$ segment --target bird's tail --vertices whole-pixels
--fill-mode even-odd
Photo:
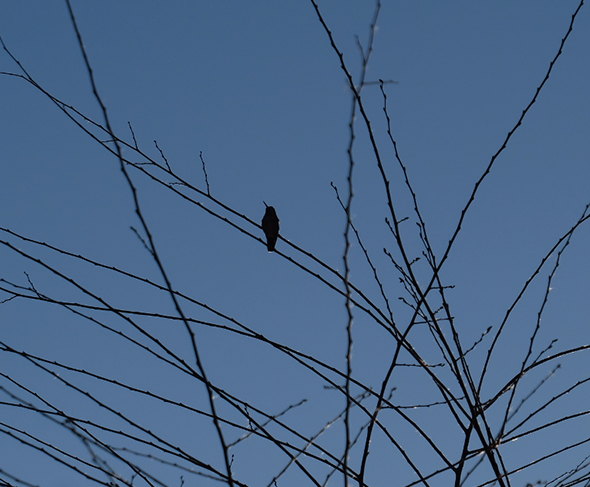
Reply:
[[[269,252],[273,252],[275,249],[277,238],[268,238],[267,241],[267,249]]]

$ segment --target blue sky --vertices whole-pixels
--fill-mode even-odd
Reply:
[[[257,223],[264,216],[264,201],[278,209],[282,236],[342,272],[345,218],[330,183],[346,194],[351,96],[337,58],[310,2],[122,2],[72,2],[99,90],[117,136],[131,144],[130,122],[141,150],[160,161],[155,139],[175,172],[201,190],[206,190],[199,153],[205,160],[212,196]],[[366,80],[396,80],[385,85],[393,133],[417,195],[434,251],[444,252],[474,186],[535,93],[563,39],[579,1],[554,2],[383,2]],[[543,91],[481,187],[441,274],[447,285],[455,285],[448,298],[466,349],[491,325],[496,330],[519,291],[554,243],[574,225],[589,201],[590,105],[590,15],[585,5]],[[20,78],[0,76],[1,227],[161,283],[159,271],[130,226],[140,230],[130,192],[115,158],[78,128],[49,99]],[[343,298],[278,254],[268,254],[265,246],[132,169],[142,209],[174,287],[273,340],[345,370],[346,310]],[[100,328],[56,306],[20,299],[0,305],[1,340],[11,347],[120,380],[206,409],[204,388]],[[212,382],[274,415],[304,398],[309,402],[286,415],[288,422],[311,436],[345,407],[342,396],[324,388],[325,383],[267,345],[204,325],[196,329],[201,352]],[[54,96],[102,124],[65,2],[3,2],[0,6],[0,36],[38,84]],[[582,224],[560,262],[536,347],[537,354],[557,337],[556,351],[588,343],[589,230]],[[387,214],[383,188],[363,125],[356,125],[353,219],[382,274],[397,320],[408,319],[399,277],[381,249],[395,247],[384,220]],[[172,302],[167,294],[2,233],[1,239],[55,266],[117,307],[174,315]],[[84,386],[177,441],[205,461],[222,466],[211,422],[174,413],[160,405],[81,377]],[[550,266],[533,284],[502,337],[488,384],[490,394],[518,371],[543,298]],[[422,256],[411,203],[388,141],[379,86],[366,85],[363,95],[386,165],[397,210],[412,258]],[[322,2],[320,8],[356,80],[362,60],[354,36],[366,46],[374,3],[351,0]],[[354,376],[378,389],[395,342],[360,311],[355,310]],[[72,286],[2,245],[0,260],[3,280],[27,286],[26,271],[39,292],[68,301],[83,298]],[[0,436],[0,453],[23,478],[40,485],[81,485],[79,478],[30,452],[25,455],[7,435]],[[76,414],[87,410],[83,397],[55,387],[55,381],[8,352],[1,354],[0,369]],[[266,485],[288,460],[283,454],[253,442],[256,447],[235,447],[235,476],[252,485]],[[378,436],[371,454],[369,485],[383,485],[395,465],[401,483],[412,478],[396,454]],[[139,322],[189,361],[192,353],[181,324],[144,317]],[[586,356],[568,358],[546,387],[547,397],[585,376]],[[433,391],[419,389],[410,371],[393,380],[400,405],[434,401]],[[582,450],[517,478],[518,484],[550,479],[584,459]],[[384,306],[358,245],[352,246],[352,281]],[[571,431],[566,426],[521,449],[536,456],[535,444],[567,442],[590,425],[582,418]],[[281,240],[276,248],[317,273],[325,271]],[[429,408],[424,420],[444,442],[453,435]],[[198,200],[260,237],[262,231],[189,191]],[[198,320],[229,324],[198,306],[186,304],[186,314]],[[327,443],[340,455],[344,428],[340,423],[325,434]],[[471,357],[475,377],[490,342],[489,336]],[[4,406],[10,424],[22,426],[31,416]],[[587,407],[579,390],[563,406],[577,412]],[[435,357],[429,333],[416,330],[416,341]],[[0,71],[19,73],[18,67],[2,50]],[[138,334],[113,317],[101,317],[131,336]],[[302,485],[298,472],[278,485]],[[412,433],[390,419],[413,447]],[[523,396],[543,378],[542,372],[523,388]],[[178,475],[161,473],[171,485],[179,485]],[[427,267],[417,267],[424,284],[430,279]],[[184,485],[197,485],[198,478],[187,476]],[[515,464],[520,456],[508,449]]]

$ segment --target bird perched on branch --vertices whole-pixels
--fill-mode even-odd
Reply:
[[[267,248],[269,252],[274,252],[277,239],[279,235],[279,219],[273,206],[268,206],[264,201],[266,207],[266,211],[264,216],[262,220],[262,228],[266,236],[267,242]]]

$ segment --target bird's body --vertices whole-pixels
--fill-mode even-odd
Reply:
[[[262,228],[266,236],[267,242],[267,248],[269,252],[275,251],[275,247],[279,234],[279,220],[274,207],[267,205],[265,214],[262,220]]]

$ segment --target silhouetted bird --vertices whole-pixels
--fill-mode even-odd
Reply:
[[[268,206],[264,201],[266,207],[266,211],[264,216],[262,220],[262,228],[266,236],[267,242],[267,248],[269,252],[274,251],[276,243],[279,233],[279,219],[273,206]]]

